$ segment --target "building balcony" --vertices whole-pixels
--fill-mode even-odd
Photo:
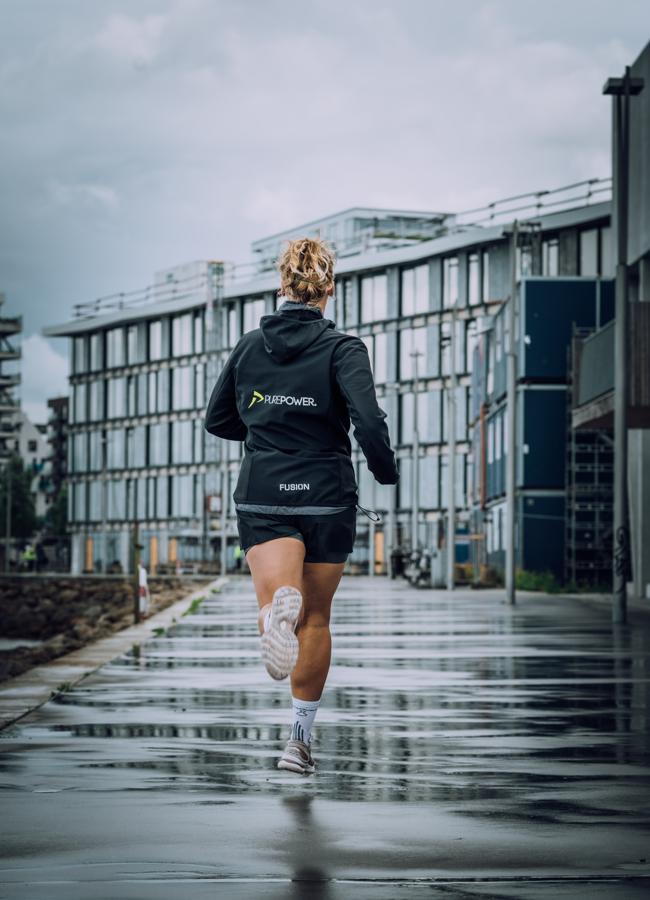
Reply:
[[[612,429],[614,421],[614,360],[615,320],[586,338],[576,342],[574,404],[572,412],[572,426],[576,429]],[[628,383],[629,389],[627,418],[628,428],[650,428],[650,302],[629,303],[628,324]]]

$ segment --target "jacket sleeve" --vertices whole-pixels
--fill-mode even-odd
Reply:
[[[231,354],[218,378],[209,400],[204,423],[205,430],[211,434],[227,440],[244,441],[247,435],[247,429],[239,415],[236,402],[234,371]]]
[[[394,452],[391,448],[388,428],[385,421],[387,414],[378,405],[368,352],[365,343],[359,339],[344,342],[335,349],[333,357],[333,370],[337,384],[346,402],[354,429],[354,435],[365,456],[370,470],[379,484],[397,484],[399,480],[399,473]]]

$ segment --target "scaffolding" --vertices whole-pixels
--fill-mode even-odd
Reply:
[[[573,337],[568,349],[567,429],[566,456],[565,579],[567,583],[583,588],[588,587],[611,590],[612,578],[613,481],[613,434],[611,430],[573,428],[572,423],[572,410],[578,403],[578,373],[580,344],[594,329],[574,327]]]

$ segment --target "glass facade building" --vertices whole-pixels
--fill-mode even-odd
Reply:
[[[68,473],[73,571],[82,571],[118,562],[125,571],[130,568],[133,525],[137,522],[145,562],[152,568],[195,560],[218,561],[224,521],[220,508],[223,495],[229,558],[237,540],[232,497],[243,449],[241,444],[214,439],[203,431],[204,409],[214,382],[236,341],[283,301],[277,297],[277,274],[264,269],[246,282],[216,285],[213,263],[202,265],[201,288],[123,310],[99,311],[45,332],[71,339],[70,426]],[[351,435],[362,506],[380,511],[383,521],[373,526],[364,515],[359,516],[357,544],[349,562],[363,570],[372,559],[377,573],[384,571],[391,546],[409,544],[412,514],[413,444],[416,402],[420,452],[418,542],[430,546],[440,545],[449,493],[449,403],[455,408],[455,495],[460,529],[469,530],[472,497],[471,367],[478,335],[510,295],[509,237],[501,226],[467,228],[391,249],[372,249],[341,257],[337,264],[336,287],[325,313],[341,329],[357,335],[365,342],[401,472],[399,486],[377,485]],[[569,276],[611,274],[610,204],[601,203],[536,218],[540,231],[532,245],[517,256],[519,273]],[[501,454],[504,438],[494,424],[493,454]],[[498,544],[498,527],[489,540]]]

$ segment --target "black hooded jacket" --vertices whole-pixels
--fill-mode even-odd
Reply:
[[[338,331],[333,321],[324,318],[320,310],[288,299],[275,313],[262,316],[259,328],[244,334],[233,349],[215,385],[206,411],[205,428],[211,434],[227,440],[245,441],[245,453],[233,498],[237,509],[265,513],[322,515],[357,505],[358,494],[348,434],[352,422],[356,438],[378,483],[397,484],[399,475],[383,411],[377,401],[367,348],[361,338]]]

